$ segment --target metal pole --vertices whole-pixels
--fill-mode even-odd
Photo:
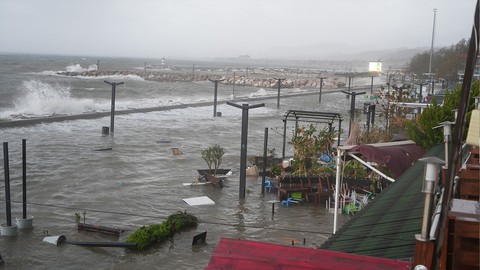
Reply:
[[[354,91],[351,96],[351,101],[350,114],[349,131],[349,136],[351,135],[351,131],[355,116],[355,106],[356,94]]]
[[[337,224],[337,220],[339,201],[339,190],[341,185],[340,182],[340,176],[342,169],[342,163],[341,155],[343,155],[342,151],[338,148],[337,147],[337,152],[336,171],[335,192],[335,198],[334,215],[334,219],[333,234],[337,233],[336,232]]]
[[[341,125],[342,120],[340,118],[339,123],[339,128],[337,140],[337,147],[340,146],[341,134],[342,130]]]
[[[375,114],[376,106],[377,105],[373,104],[371,105],[370,106],[369,111],[371,111],[371,124],[373,130],[374,124]]]
[[[27,217],[27,202],[26,204],[27,198],[27,192],[26,173],[26,139],[22,139],[22,182],[23,180],[22,190],[23,194],[22,198],[23,204],[23,219],[26,219]]]
[[[8,142],[3,142],[4,165],[5,186],[5,192],[6,208],[6,212],[7,226],[12,226],[11,217],[11,209],[10,188],[10,181],[9,168],[8,147]]]
[[[324,79],[327,77],[316,77],[320,79],[319,95],[319,103],[321,103],[322,94],[323,80]]]
[[[226,104],[242,109],[242,127],[241,142],[240,173],[240,177],[239,198],[245,198],[246,182],[246,172],[247,152],[247,148],[248,126],[248,110],[254,108],[265,106],[264,103],[250,106],[247,104],[238,105],[234,103],[228,102]]]
[[[343,93],[347,94],[347,99],[349,95],[350,97],[351,95],[351,101],[350,116],[349,133],[349,137],[351,133],[352,124],[354,120],[355,114],[355,103],[356,95],[361,95],[367,93],[365,92],[359,92],[361,93],[354,92],[348,93],[350,92],[342,91]]]
[[[370,94],[373,94],[373,88],[374,76],[371,76],[371,87],[370,91],[371,89]]]
[[[235,75],[236,75],[234,71],[233,73],[233,85],[232,94],[234,97],[235,93]]]
[[[248,127],[248,104],[243,104],[242,107],[242,121],[241,144],[241,151],[240,178],[240,182],[239,197],[241,198],[245,198],[246,184],[246,171],[247,153],[247,149]]]
[[[214,84],[214,104],[213,117],[214,117],[218,116],[216,115],[217,109],[217,102],[218,86],[218,81],[215,81]]]
[[[268,127],[266,127],[264,133],[264,142],[263,161],[263,169],[262,182],[261,189],[262,187],[261,194],[263,194],[265,193],[265,186],[267,162],[268,141]]]
[[[111,115],[110,128],[110,132],[114,133],[114,121],[115,109],[115,105],[116,85],[114,84],[112,84],[112,90],[111,107]]]
[[[210,81],[214,83],[214,104],[213,117],[216,117],[217,115],[217,101],[218,87],[218,83],[224,80],[225,79],[219,80],[213,80],[209,79]]]
[[[435,27],[436,15],[437,9],[433,9],[434,13],[433,25],[432,34],[431,46],[430,55],[429,66],[429,70],[430,80],[433,81],[432,78],[432,62],[434,50],[434,45]],[[433,83],[432,85],[432,95],[433,93]]]
[[[116,82],[109,82],[105,80],[104,82],[111,85],[112,86],[112,90],[111,107],[111,113],[110,128],[110,132],[114,133],[114,125],[115,107],[115,98],[116,86],[119,85],[123,84],[125,82],[114,83]]]
[[[97,71],[101,70],[100,69],[100,64],[99,66],[100,61],[98,59],[97,61]]]
[[[285,158],[285,154],[286,142],[286,134],[287,122],[285,118],[283,121],[284,122],[283,135],[283,142],[282,155],[282,159]]]
[[[277,110],[280,106],[280,97],[281,81],[286,79],[284,78],[273,78],[278,81],[278,88],[277,103]]]
[[[192,71],[192,82],[194,80],[195,72],[195,64],[193,64]]]

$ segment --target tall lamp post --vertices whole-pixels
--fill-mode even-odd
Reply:
[[[434,50],[434,43],[435,29],[436,15],[437,9],[433,9],[434,15],[433,21],[432,36],[430,53],[429,66],[429,70],[430,80],[432,83],[432,95],[434,94],[433,89],[433,81],[432,66],[432,62]]]
[[[277,110],[280,106],[280,95],[281,85],[281,81],[285,80],[285,78],[275,78],[273,79],[277,80],[278,91],[277,100]]]
[[[218,87],[218,83],[224,80],[225,79],[217,80],[219,79],[214,80],[208,79],[212,82],[214,82],[214,104],[213,117],[216,117],[217,115],[217,99]]]
[[[241,144],[240,175],[239,198],[245,198],[246,182],[246,172],[247,152],[247,148],[248,126],[248,115],[249,109],[252,109],[265,106],[264,103],[253,105],[245,104],[239,105],[231,102],[227,102],[228,105],[238,108],[242,109],[242,123],[241,140]]]
[[[443,121],[445,122],[441,122],[439,126],[434,127],[434,129],[438,128],[443,127],[444,138],[445,148],[445,169],[448,169],[448,167],[449,151],[451,140],[452,125],[456,123],[455,122],[447,121]]]
[[[104,82],[111,85],[112,87],[111,107],[111,115],[110,126],[110,130],[113,134],[114,130],[114,124],[115,106],[115,100],[116,86],[119,85],[124,84],[124,82],[120,82],[118,83],[114,82],[110,82],[105,80]]]
[[[319,94],[319,103],[321,103],[322,94],[323,80],[327,78],[325,77],[316,77],[320,79]]]

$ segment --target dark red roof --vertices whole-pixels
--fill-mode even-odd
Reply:
[[[379,269],[386,269],[391,270],[400,269],[404,270],[412,267],[411,263],[386,259],[325,250],[293,246],[289,246],[245,240],[222,238],[215,250],[209,263],[205,269],[207,270],[218,269],[227,269],[236,270],[245,269],[280,270],[323,269],[349,270],[360,269],[367,269],[372,270]]]

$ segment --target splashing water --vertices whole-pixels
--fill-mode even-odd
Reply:
[[[15,100],[14,103],[15,113],[25,116],[41,116],[57,114],[76,114],[95,110],[95,105],[92,99],[78,99],[70,97],[70,87],[58,84],[52,84],[46,83],[36,80],[31,80],[23,82],[23,91],[25,91],[25,95]]]
[[[84,68],[79,64],[73,64],[66,67],[66,69],[67,72],[79,72],[90,71],[97,70],[98,69],[97,65],[93,64],[88,67],[89,68]]]

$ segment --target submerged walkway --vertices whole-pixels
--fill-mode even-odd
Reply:
[[[16,120],[0,122],[0,128],[6,128],[40,124],[43,123],[48,123],[82,119],[92,119],[106,117],[111,115],[111,111],[104,111],[102,112],[95,112],[71,115],[54,115],[43,117]],[[161,111],[177,109],[184,109],[190,107],[196,107],[211,106],[215,103],[212,101],[206,101],[208,102],[187,103],[167,106],[138,108],[121,110],[115,110],[115,115],[120,115],[138,113],[143,113],[155,111]],[[276,99],[278,95],[269,95],[271,96],[253,97],[238,97],[232,100],[221,100],[217,101],[217,104],[224,104],[228,101],[232,102],[247,101],[256,101],[261,100]],[[284,98],[292,97],[314,95],[319,95],[319,92],[308,91],[303,92],[284,94],[280,96]],[[338,88],[334,90],[327,89],[321,94],[326,94],[339,92],[349,89],[347,88]],[[351,90],[363,90],[370,89],[370,86],[358,86],[354,87],[351,87]]]

